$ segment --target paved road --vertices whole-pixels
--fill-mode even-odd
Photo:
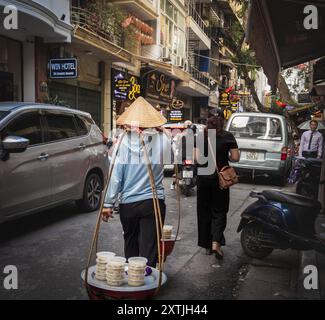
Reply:
[[[0,299],[88,299],[81,280],[80,274],[85,265],[96,219],[96,213],[85,214],[78,212],[74,205],[67,205],[8,223],[0,225]],[[165,271],[168,276],[168,282],[156,299],[237,299],[239,292],[239,285],[254,262],[243,255],[239,240],[239,236],[236,232],[242,210],[252,201],[249,197],[250,190],[259,190],[275,187],[265,181],[260,181],[255,184],[249,181],[238,185],[232,189],[228,227],[226,232],[227,244],[225,251],[226,257],[222,263],[218,264],[213,256],[206,256],[203,251],[197,247],[196,208],[196,195],[186,198],[182,196],[182,219],[180,231],[181,240],[177,244],[174,251],[165,264]],[[123,255],[123,247],[122,232],[118,216],[108,224],[104,224],[101,233],[100,250],[107,250],[114,251],[119,255]],[[6,265],[16,265],[19,272],[19,290],[13,291],[7,291],[2,288],[4,276],[2,272]],[[177,217],[175,191],[169,190],[171,178],[165,180],[167,195],[167,218],[166,223],[176,225]],[[296,262],[296,256],[276,252],[264,263],[273,265],[276,260],[276,267],[288,268]]]

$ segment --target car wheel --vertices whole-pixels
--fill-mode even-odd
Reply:
[[[92,212],[98,210],[100,205],[101,198],[103,187],[103,185],[102,180],[98,174],[94,173],[92,173],[87,177],[84,188],[83,197],[81,200],[77,201],[77,204],[79,208],[83,211],[88,212]]]

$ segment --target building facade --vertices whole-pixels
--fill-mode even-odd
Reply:
[[[38,69],[42,61],[39,43],[61,43],[63,44],[71,42],[72,27],[70,23],[70,5],[69,0],[49,1],[6,1],[0,0],[0,7],[0,101],[38,101],[43,91],[48,89],[42,84],[42,70]],[[5,22],[8,19],[16,25],[6,25]]]
[[[0,12],[4,12],[5,7],[11,4],[17,7],[19,26],[18,30],[7,30],[1,26],[0,31],[0,100],[32,101],[45,102],[64,105],[91,113],[94,119],[107,135],[116,125],[116,120],[139,95],[143,96],[167,118],[169,122],[182,122],[186,120],[197,122],[204,122],[212,111],[219,107],[220,94],[230,86],[240,88],[236,67],[231,61],[235,49],[231,41],[230,30],[232,23],[239,19],[229,1],[219,0],[114,0],[107,1],[91,0],[68,0],[48,1],[44,0],[4,1],[0,0]]]

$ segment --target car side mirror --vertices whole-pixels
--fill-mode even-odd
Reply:
[[[23,153],[27,148],[29,144],[29,140],[21,137],[13,136],[7,136],[2,142],[2,149],[7,152],[10,153]]]

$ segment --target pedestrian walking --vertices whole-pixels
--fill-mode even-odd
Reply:
[[[317,130],[318,126],[318,122],[315,120],[311,120],[310,123],[310,130],[303,133],[300,144],[299,151],[299,155],[300,157],[309,158],[320,158],[322,157],[323,147],[323,138],[322,134],[318,131]]]
[[[149,159],[152,166],[156,190],[158,197],[162,220],[164,221],[166,208],[165,201],[165,196],[163,184],[164,172],[163,174],[164,166],[163,155],[171,151],[171,145],[169,140],[165,134],[158,128],[166,123],[166,119],[157,111],[144,99],[140,97],[132,104],[125,114],[118,119],[118,124],[126,126],[129,130],[121,143],[116,160],[116,164],[112,173],[111,181],[105,199],[105,203],[102,215],[103,220],[106,221],[113,216],[113,207],[119,194],[119,212],[124,234],[124,249],[126,258],[137,256],[147,257],[148,261],[148,265],[155,267],[158,259],[157,248],[157,232],[153,201],[153,195],[144,154],[145,151],[140,139],[139,130],[143,133],[146,145],[150,146],[148,153]],[[149,132],[144,129],[151,128]]]
[[[195,140],[194,142],[196,131],[196,127],[190,120],[186,120],[184,123],[185,128],[183,132],[179,133],[174,139],[173,149],[177,167],[178,165],[178,172],[180,173],[184,160],[194,160],[194,148]],[[175,173],[173,176],[173,181],[170,187],[171,191],[176,189],[176,182],[177,178]],[[188,148],[188,146],[192,146],[192,148]],[[180,178],[182,177],[177,177]]]
[[[207,254],[215,254],[217,259],[222,259],[224,255],[221,247],[226,245],[224,233],[227,223],[227,213],[229,210],[230,194],[229,189],[221,189],[219,186],[219,179],[216,171],[210,175],[202,175],[198,174],[197,201],[198,237],[198,245],[206,249]],[[222,110],[215,115],[208,119],[206,130],[204,134],[203,145],[199,145],[199,139],[195,152],[197,160],[201,167],[207,166],[207,164],[202,164],[200,158],[208,156],[209,161],[212,161],[208,153],[208,130],[213,130],[216,135],[216,139],[212,142],[212,147],[219,171],[225,166],[229,166],[229,160],[235,162],[239,161],[239,154],[237,142],[233,134],[224,130],[224,116]]]

